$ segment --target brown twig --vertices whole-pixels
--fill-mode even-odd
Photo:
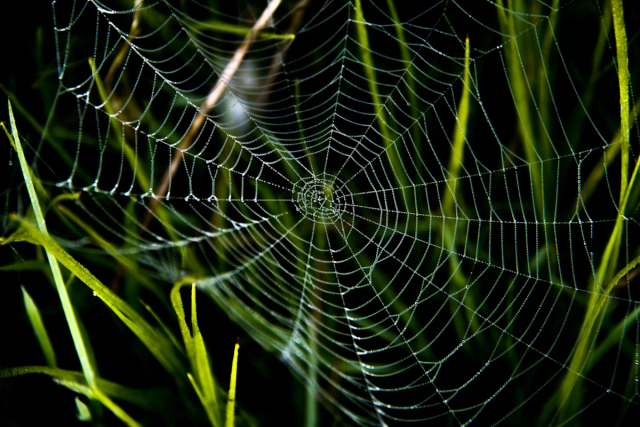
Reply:
[[[150,205],[149,210],[142,224],[142,228],[146,229],[153,217],[152,213],[156,210],[160,201],[167,193],[171,179],[176,173],[183,156],[183,151],[191,145],[205,121],[206,117],[205,111],[211,109],[218,101],[222,95],[241,64],[251,44],[254,40],[259,30],[263,28],[270,19],[277,8],[280,4],[282,0],[272,0],[268,5],[245,38],[242,44],[236,51],[234,55],[221,74],[213,90],[209,95],[199,110],[197,115],[193,121],[189,130],[180,144],[177,150],[169,168],[166,172],[162,181]]]

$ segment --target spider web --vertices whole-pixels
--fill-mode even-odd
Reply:
[[[106,230],[124,253],[135,254],[173,281],[189,275],[262,345],[276,353],[321,401],[329,405],[342,420],[368,426],[427,420],[450,425],[516,423],[534,419],[553,425],[583,420],[602,407],[638,419],[639,305],[630,270],[611,290],[598,272],[617,221],[623,221],[617,251],[610,261],[614,274],[638,256],[638,198],[620,210],[619,94],[610,6],[595,1],[515,2],[464,1],[396,2],[379,1],[257,2],[58,0],[53,2],[60,87],[57,108],[78,125],[77,138],[63,141],[67,157],[55,161],[43,156],[64,189],[81,193],[76,205]],[[174,249],[183,254],[182,263],[156,262]],[[635,165],[638,136],[632,132],[631,171]]]

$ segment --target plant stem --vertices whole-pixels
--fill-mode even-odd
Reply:
[[[90,388],[95,388],[95,373],[91,365],[87,345],[84,341],[81,333],[79,324],[63,279],[58,262],[53,255],[46,251],[48,259],[56,286],[70,330],[76,350],[81,363],[82,371]],[[17,130],[13,113],[11,102],[8,100],[8,105],[13,141],[19,160],[38,227],[46,237],[48,233],[43,213],[41,209],[32,178],[31,177],[30,168],[25,158]]]
[[[621,194],[620,198],[621,202],[620,211],[624,213],[624,206],[626,199],[625,195],[628,184],[629,164],[629,141],[630,137],[629,124],[629,71],[627,39],[623,10],[623,0],[612,0],[613,20],[616,44],[620,98],[621,130]]]

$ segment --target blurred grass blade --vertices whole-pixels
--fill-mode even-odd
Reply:
[[[157,293],[157,290],[150,278],[141,272],[134,258],[122,254],[114,245],[110,243],[91,227],[72,212],[61,204],[57,204],[56,207],[59,211],[81,228],[97,245],[104,249],[106,253],[112,257],[121,265],[126,269],[127,273],[135,277],[137,281],[143,284],[149,289]]]
[[[87,347],[89,344],[85,342],[82,336],[74,308],[73,307],[56,258],[45,246],[47,256],[66,319],[70,329],[75,347],[88,385],[91,387],[95,387],[95,374],[94,369],[91,365]],[[19,160],[39,230],[38,234],[46,239],[50,239],[48,235],[46,224],[35,189],[34,181],[37,182],[26,160],[19,137],[12,109],[11,101],[8,101],[8,107],[14,146],[17,152]]]
[[[624,209],[628,198],[628,190],[631,186],[628,177],[629,155],[629,78],[627,40],[622,7],[622,0],[612,0],[613,17],[617,51],[621,120],[620,135],[621,147],[621,191],[619,212],[613,229],[599,265],[593,285],[591,289],[592,293],[587,308],[579,340],[571,358],[568,371],[560,386],[557,404],[559,408],[560,422],[565,421],[581,402],[582,393],[576,384],[585,367],[600,329],[597,324],[603,321],[609,299],[609,295],[613,288],[627,272],[637,264],[637,259],[616,275],[612,274],[616,268],[623,239],[622,236],[625,225]],[[637,174],[637,165],[631,180],[631,185]]]
[[[455,211],[454,202],[457,202],[458,196],[462,195],[458,188],[457,181],[460,176],[460,172],[463,166],[464,156],[464,149],[467,141],[466,136],[468,132],[468,122],[470,111],[470,98],[472,83],[471,79],[470,60],[470,45],[469,38],[467,35],[465,50],[465,68],[462,91],[459,103],[453,135],[453,143],[448,166],[448,170],[450,175],[447,181],[449,191],[445,192],[443,206],[444,211],[446,215],[455,216]]]
[[[125,157],[130,166],[133,173],[142,189],[146,189],[150,188],[150,180],[143,168],[139,167],[137,155],[132,147],[127,141],[123,132],[114,132],[114,134],[118,136],[119,140],[118,141],[121,146],[115,148],[122,149]],[[110,97],[113,93],[111,95],[107,93],[105,85],[99,75],[92,58],[89,58],[89,63],[101,100],[105,107],[106,112],[109,114],[111,123],[115,131],[119,125],[122,126],[116,117],[116,113],[111,102]]]
[[[27,261],[22,261],[6,265],[0,266],[0,271],[39,271],[37,270],[43,271],[49,267],[48,264],[37,260],[29,260]]]
[[[471,77],[470,41],[467,34],[465,45],[465,68],[461,93],[456,118],[456,123],[453,130],[452,145],[447,169],[449,174],[446,180],[447,187],[444,192],[442,205],[443,213],[445,246],[450,253],[449,260],[449,267],[455,291],[463,290],[470,281],[461,268],[461,262],[456,250],[456,238],[455,231],[458,230],[459,213],[463,211],[463,194],[459,181],[463,167],[465,146],[467,142],[471,95],[473,84]],[[470,324],[472,333],[480,329],[478,317],[474,314],[477,306],[472,290],[464,294],[464,305],[470,309],[465,311],[466,323],[461,316],[454,316],[454,326],[459,339],[462,340],[467,332],[465,324]],[[453,299],[450,302],[451,313],[456,313],[460,304]],[[453,226],[445,226],[449,223],[453,223]]]
[[[235,415],[235,399],[236,395],[237,375],[237,367],[239,347],[239,338],[234,347],[234,354],[233,358],[231,376],[228,396],[228,400],[226,410],[226,420],[225,427],[233,427],[235,423],[234,419]]]
[[[96,399],[108,408],[119,418],[129,426],[138,426],[140,425],[115,403],[105,394],[98,389],[104,388],[107,393],[120,398],[137,394],[118,384],[96,378],[97,386],[89,387],[86,383],[86,379],[82,373],[43,366],[27,366],[24,367],[0,369],[0,379],[5,378],[37,373],[51,376],[58,383],[72,390],[85,395],[91,399]]]
[[[391,129],[387,123],[387,110],[386,103],[382,101],[375,73],[375,69],[367,32],[367,25],[362,6],[362,0],[356,0],[355,5],[356,17],[355,21],[356,29],[356,38],[357,42],[360,46],[361,58],[366,80],[367,80],[373,104],[373,107],[386,151],[386,154],[393,169],[397,171],[404,171],[397,144],[392,143],[394,139],[389,131]],[[393,177],[396,181],[399,187],[408,187],[405,176],[402,172],[393,173]]]
[[[55,380],[60,384],[78,393],[83,394],[89,398],[97,400],[110,410],[115,415],[128,426],[133,427],[138,427],[142,426],[129,415],[119,406],[97,388],[92,388],[77,382],[61,379],[63,380]]]
[[[56,356],[47,331],[45,327],[39,310],[35,303],[24,287],[25,286],[21,286],[23,297],[28,317],[45,357],[48,366],[55,368],[56,366]]]
[[[151,314],[161,327],[166,334],[170,340],[179,351],[184,354],[184,349],[173,332],[171,330],[153,309],[153,308],[143,301],[144,300],[139,299],[139,301],[144,308]]]
[[[35,176],[30,168],[27,164],[27,168],[29,175],[29,179],[31,183],[35,188],[35,194],[39,195],[45,199],[48,198],[48,194],[40,182]],[[13,149],[17,152],[18,148],[13,140],[15,136],[17,139],[17,135],[12,136],[10,132],[7,129],[4,123],[0,122],[0,125],[3,129]],[[13,113],[11,111],[11,117],[13,117]],[[22,148],[20,144],[20,149],[22,152]],[[23,169],[23,175],[25,172]],[[14,126],[12,123],[12,127]],[[22,162],[21,165],[22,168]]]
[[[83,422],[88,422],[92,421],[92,418],[91,413],[88,407],[85,403],[81,401],[79,397],[76,396],[75,403],[76,401],[76,406],[78,411],[77,416],[78,420],[82,421]]]

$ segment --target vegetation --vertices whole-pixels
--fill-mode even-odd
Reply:
[[[416,212],[437,211],[430,220],[404,228],[412,232],[433,233],[435,243],[451,252],[444,263],[451,294],[464,295],[465,309],[450,298],[446,309],[455,331],[449,339],[459,343],[477,337],[463,349],[470,367],[478,360],[496,361],[504,372],[518,372],[523,389],[499,396],[503,423],[517,425],[533,420],[541,425],[588,425],[588,408],[604,408],[595,397],[609,380],[617,398],[607,413],[613,424],[634,425],[640,418],[637,381],[639,296],[633,282],[640,269],[638,125],[632,82],[638,81],[640,16],[621,0],[588,3],[573,19],[598,29],[589,34],[577,34],[564,19],[563,1],[555,0],[544,11],[539,2],[500,0],[483,19],[502,31],[486,41],[468,33],[459,49],[453,94],[438,101],[455,103],[455,118],[443,123],[428,115],[409,27],[397,23],[409,15],[398,1],[375,2],[395,23],[386,29],[399,44],[384,47],[366,21],[376,11],[366,0],[352,1],[352,66],[365,80],[377,134],[381,138],[390,170],[405,171],[389,178],[407,201],[412,198],[408,189],[433,167],[446,169],[447,178],[436,207],[415,197]],[[0,276],[0,425],[33,425],[55,420],[59,423],[91,422],[97,425],[306,425],[354,424],[331,401],[318,395],[318,352],[311,355],[305,374],[289,371],[277,349],[284,332],[227,296],[215,301],[199,291],[196,282],[225,273],[225,257],[203,256],[199,244],[181,245],[144,254],[93,220],[84,191],[68,191],[56,186],[55,164],[75,165],[78,111],[59,92],[50,8],[12,2],[4,14],[24,22],[24,30],[4,29],[4,62],[12,65],[0,70],[0,86],[9,103],[0,105],[2,160],[0,192],[3,196]],[[506,310],[501,322],[523,328],[555,326],[572,334],[573,341],[547,347],[544,338],[534,345],[544,348],[544,359],[557,359],[563,368],[532,366],[546,373],[544,386],[520,369],[513,335],[497,336],[482,319],[491,318],[491,304],[518,301],[519,291],[513,285],[498,289],[500,301],[475,282],[498,283],[502,273],[481,275],[459,255],[475,249],[476,260],[495,260],[497,252],[487,234],[469,237],[464,212],[476,205],[476,194],[464,183],[476,156],[469,147],[478,147],[490,130],[511,139],[504,141],[505,159],[526,163],[532,195],[521,213],[535,219],[535,237],[545,244],[529,243],[500,249],[504,272],[522,269],[546,283],[574,283],[559,291],[553,306],[540,302],[540,310],[570,312],[571,316],[543,320],[524,310]],[[392,141],[403,129],[402,107],[389,95],[383,72],[397,63],[374,52],[396,51],[407,69],[402,81],[409,95],[403,101],[420,113],[425,127],[446,126],[444,163],[423,163],[407,171],[412,157]],[[131,115],[144,107],[110,95],[114,74],[123,67],[128,47],[102,67],[91,58],[70,66],[70,71],[90,72],[114,130],[119,127],[118,108]],[[87,150],[104,150],[130,173],[139,189],[151,187],[152,170],[124,130],[104,143],[88,141]],[[138,238],[149,223],[175,241],[182,227],[170,207],[151,202],[151,215],[138,212],[133,198],[123,205],[118,220],[125,231]],[[295,17],[289,31],[215,23],[223,37],[237,37],[237,53],[256,39],[295,40]],[[379,297],[404,319],[413,316],[392,272],[370,269]],[[291,83],[298,121],[293,132],[303,139],[314,130],[305,129],[299,81]],[[599,209],[589,237],[554,226],[582,220]],[[270,213],[285,210],[277,193],[255,186]],[[216,191],[230,193],[217,204],[225,214],[233,194],[231,177],[215,180]],[[419,124],[408,130],[415,145],[425,154],[431,144]],[[312,224],[304,234],[321,251],[329,244]],[[508,197],[489,208],[496,216],[514,214]],[[577,176],[578,203],[570,188],[555,188],[565,176]],[[139,19],[158,19],[149,12],[134,13],[130,34],[139,34]],[[494,101],[486,87],[505,78],[509,83]],[[282,17],[307,1],[283,1],[277,13]],[[503,159],[488,159],[489,168],[507,180]],[[216,255],[230,248],[224,235],[207,249]],[[505,102],[504,115],[486,118],[483,111]],[[353,258],[356,265],[371,265],[373,255],[364,251]],[[372,322],[358,325],[379,333],[382,342],[395,342]],[[230,215],[213,218],[215,228],[231,227]],[[256,21],[260,8],[248,0],[237,15],[250,10]],[[238,55],[223,72],[235,73],[245,56]],[[173,164],[167,165],[160,195],[166,194]],[[181,141],[169,134],[167,142],[187,147],[193,135]],[[595,252],[573,260],[585,243]],[[588,122],[607,143],[595,144]],[[442,260],[430,253],[425,265],[439,265]],[[517,250],[527,251],[527,266],[519,262]],[[293,215],[282,220],[283,228],[293,229]],[[312,266],[316,275],[330,274],[320,264]],[[77,176],[94,173],[81,163]],[[558,51],[557,40],[576,49]],[[409,334],[422,328],[407,320]],[[428,348],[426,332],[415,341]],[[558,243],[571,238],[571,250]],[[313,149],[304,145],[304,153],[313,158]],[[238,147],[230,146],[220,152],[231,154]],[[296,177],[293,166],[282,175]],[[314,347],[315,330],[306,335]],[[93,39],[78,48],[91,50]],[[557,9],[547,19],[535,17]],[[207,109],[219,100],[207,99]],[[481,50],[502,43],[498,50]],[[571,96],[581,100],[564,104]]]

